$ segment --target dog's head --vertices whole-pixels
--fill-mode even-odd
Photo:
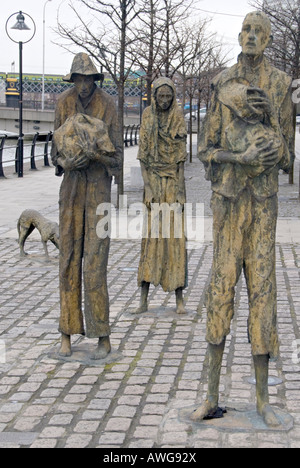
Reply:
[[[55,246],[58,250],[59,248],[59,228],[58,224],[55,223],[53,226],[53,228],[50,236],[49,239]]]

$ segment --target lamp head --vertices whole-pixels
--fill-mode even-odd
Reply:
[[[25,18],[22,12],[23,11],[20,11],[17,17],[17,23],[10,29],[17,30],[30,30],[30,28],[26,25],[25,20]]]

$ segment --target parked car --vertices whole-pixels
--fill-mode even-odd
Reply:
[[[200,111],[200,120],[203,120],[206,116],[207,111],[206,106],[205,108],[201,108]]]
[[[200,111],[200,121],[201,121],[205,118],[207,109],[205,108],[201,108]],[[192,112],[192,120],[195,121],[197,120],[198,116],[198,112],[197,110]],[[188,121],[190,120],[190,114],[189,112],[185,114],[185,120]]]
[[[300,125],[300,115],[297,115],[296,120],[296,124],[299,125]]]
[[[190,109],[190,104],[188,103],[186,103],[184,107],[184,114],[189,113]],[[198,107],[199,106],[195,104],[193,105],[192,106],[192,111],[197,111]]]
[[[197,111],[195,112],[194,110],[192,113],[192,119],[194,122],[197,118]],[[190,121],[190,112],[186,113],[184,117],[186,121]]]

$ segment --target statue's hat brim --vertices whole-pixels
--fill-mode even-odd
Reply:
[[[71,73],[73,74],[69,74],[64,77],[63,76],[63,81],[66,82],[73,83],[74,81],[73,77],[75,76],[73,75],[80,74],[86,76],[92,76],[94,77],[94,81],[103,81],[104,79],[104,75],[99,73],[95,74],[91,74],[75,73]]]
[[[74,58],[72,65],[71,72],[63,78],[63,81],[73,83],[74,81],[74,75],[93,76],[95,81],[103,81],[104,75],[97,70],[91,59],[87,54],[83,53],[78,53]]]

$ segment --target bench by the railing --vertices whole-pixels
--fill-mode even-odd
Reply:
[[[49,162],[50,152],[50,145],[53,136],[53,132],[49,132],[47,133],[42,133],[28,134],[24,135],[24,152],[26,148],[30,148],[30,155],[24,156],[24,162],[29,160],[31,170],[37,170],[36,161],[43,158],[45,167],[50,166]],[[18,135],[10,134],[0,134],[0,178],[5,177],[4,170],[4,165],[10,166],[14,165],[16,173],[18,173]],[[124,127],[124,143],[126,147],[138,145],[140,125],[129,125]],[[14,153],[14,157],[10,159],[4,158],[4,152],[8,150]],[[43,151],[37,154],[37,148],[41,146],[43,144]],[[15,144],[6,147],[8,141],[15,142]]]

